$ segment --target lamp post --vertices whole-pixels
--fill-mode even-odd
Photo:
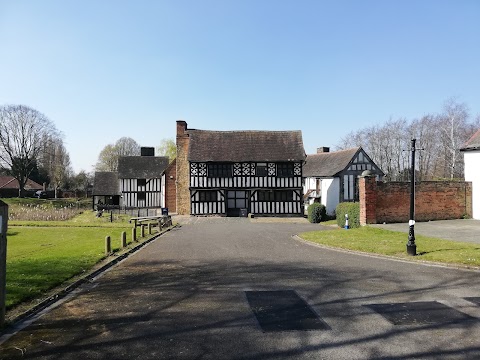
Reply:
[[[416,248],[414,231],[415,217],[415,151],[415,147],[416,139],[411,139],[411,180],[410,199],[410,203],[409,232],[407,246],[406,244],[407,250],[407,254],[412,256],[416,256]]]

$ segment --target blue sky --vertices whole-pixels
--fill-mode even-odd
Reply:
[[[130,136],[143,146],[158,146],[162,138],[175,138],[175,120],[186,120],[191,128],[218,130],[302,130],[306,153],[313,153],[318,146],[334,146],[350,131],[385,122],[391,117],[412,119],[428,113],[440,112],[444,101],[453,96],[468,104],[473,117],[480,113],[480,1],[472,0],[392,1],[219,0],[98,1],[0,0],[0,104],[23,104],[35,108],[49,117],[62,132],[75,171],[92,169],[102,148],[123,136]]]

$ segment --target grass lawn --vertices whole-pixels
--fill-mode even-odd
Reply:
[[[7,242],[7,297],[6,301],[7,309],[11,309],[23,302],[40,297],[50,290],[70,279],[89,270],[105,257],[105,236],[111,236],[113,252],[120,249],[120,238],[122,230],[127,233],[127,242],[131,243],[131,229],[132,225],[128,223],[129,216],[116,214],[112,223],[108,215],[97,219],[94,212],[86,209],[83,213],[69,220],[63,221],[8,221]]]
[[[90,269],[98,262],[104,258],[105,236],[110,235],[112,240],[112,246],[113,250],[120,248],[120,236],[122,231],[127,231],[127,239],[131,240],[131,233],[128,228],[74,227],[25,227],[9,226],[7,237],[8,241],[7,250],[7,297],[6,301],[7,309],[27,300],[37,297],[74,276],[82,273]]]
[[[320,244],[339,248],[398,257],[419,261],[429,261],[453,264],[459,264],[473,266],[480,266],[480,244],[458,242],[416,235],[417,252],[417,256],[413,257],[406,254],[406,244],[408,240],[408,235],[404,233],[375,228],[366,226],[361,228],[345,230],[339,229],[307,232],[299,234],[302,239]]]

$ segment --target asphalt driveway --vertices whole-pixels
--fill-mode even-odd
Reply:
[[[480,220],[464,219],[459,219],[457,220],[443,220],[424,222],[417,222],[414,227],[415,231],[415,234],[419,234],[427,236],[440,238],[449,240],[479,243],[480,245]],[[376,224],[371,226],[383,228],[388,230],[399,231],[408,233],[409,229],[408,223],[395,223],[393,224]]]
[[[0,346],[0,358],[45,359],[397,359],[411,358],[434,359],[480,358],[480,307],[473,298],[480,297],[480,277],[478,272],[430,266],[325,249],[292,239],[292,234],[322,228],[317,225],[293,223],[253,223],[246,219],[202,219],[194,221],[164,235],[90,284],[84,291],[45,315]],[[293,290],[326,325],[325,329],[264,332],[247,299],[246,292],[275,291]],[[407,322],[396,325],[375,310],[391,304],[422,305],[422,312],[399,313]],[[437,318],[424,317],[437,309]],[[438,306],[447,311],[438,314]],[[449,318],[450,312],[458,316]]]

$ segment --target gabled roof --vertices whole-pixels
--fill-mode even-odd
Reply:
[[[118,177],[121,179],[128,179],[126,178],[138,179],[161,178],[169,163],[169,157],[143,156],[126,156],[124,157],[120,157],[118,163]]]
[[[353,158],[362,148],[359,147],[349,149],[332,152],[308,155],[305,163],[303,167],[303,177],[333,177],[346,168]]]
[[[188,157],[189,161],[216,162],[269,161],[304,161],[305,155],[301,131],[221,131],[187,130],[190,138]]]
[[[478,130],[466,143],[460,150],[463,151],[469,151],[476,150],[480,150],[480,130]]]
[[[115,172],[95,172],[94,178],[93,191],[93,195],[120,195],[119,189],[118,174]]]
[[[19,189],[19,184],[17,180],[12,176],[0,176],[0,188],[3,189]],[[25,190],[42,190],[43,186],[39,184],[32,180],[28,179],[26,184],[25,186]]]

